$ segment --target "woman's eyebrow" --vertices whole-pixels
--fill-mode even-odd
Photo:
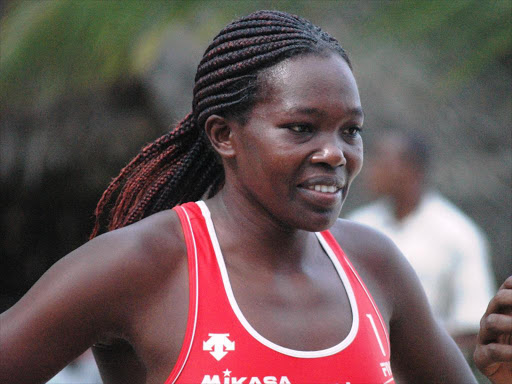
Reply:
[[[320,109],[312,107],[293,107],[285,111],[291,113],[297,113],[309,115],[325,116],[327,113],[324,111]]]
[[[287,110],[286,111],[286,112],[291,113],[297,113],[309,115],[315,115],[321,117],[327,115],[327,112],[323,110],[317,108],[311,107],[293,107]],[[364,118],[364,113],[362,108],[360,107],[357,107],[350,109],[347,114],[353,115],[355,117],[359,117]]]

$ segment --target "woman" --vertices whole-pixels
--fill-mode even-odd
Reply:
[[[198,67],[192,112],[170,132],[142,150],[110,185],[97,206],[97,223],[90,241],[60,261],[2,318],[2,359],[1,382],[24,383],[43,382],[92,345],[104,383],[394,383],[393,372],[411,382],[470,383],[475,380],[452,340],[436,325],[414,273],[390,241],[369,228],[337,219],[351,183],[361,169],[363,112],[349,59],[336,40],[302,18],[275,11],[259,11],[230,24],[213,40]],[[120,192],[109,213],[105,211],[118,188]],[[96,237],[104,221],[110,232]],[[190,203],[206,197],[206,202]]]

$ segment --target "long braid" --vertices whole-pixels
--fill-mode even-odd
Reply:
[[[345,52],[335,39],[305,19],[279,11],[257,11],[226,26],[214,39],[206,51],[197,69],[192,110],[175,128],[144,148],[113,180],[103,194],[95,210],[96,222],[90,238],[96,237],[100,230],[100,222],[106,221],[108,231],[126,226],[152,214],[185,202],[197,200],[207,195],[211,197],[218,192],[224,183],[224,170],[204,131],[204,124],[207,118],[213,114],[235,118],[243,122],[256,101],[258,93],[258,76],[261,71],[287,58],[299,55],[335,52],[342,56],[350,66],[350,62]],[[117,191],[117,196],[108,214],[105,212]]]

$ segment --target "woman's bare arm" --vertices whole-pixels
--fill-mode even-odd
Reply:
[[[393,313],[390,323],[390,334],[392,349],[392,367],[397,370],[398,377],[404,377],[408,383],[458,383],[462,384],[477,383],[459,348],[447,332],[434,318],[422,287],[415,273],[409,264],[397,250],[393,256],[395,273],[395,283],[392,289],[392,296],[394,300]]]

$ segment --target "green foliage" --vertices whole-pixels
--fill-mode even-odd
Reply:
[[[428,48],[430,54],[429,65],[438,76],[438,85],[444,89],[453,87],[465,82],[486,69],[489,65],[506,58],[512,54],[512,0],[455,0],[451,1],[403,0],[404,1],[382,2],[376,20],[363,26],[369,30],[369,36],[375,36],[380,33],[383,40],[390,40],[399,45],[416,49]]]
[[[0,88],[5,95],[8,90],[10,98],[20,98],[25,99],[29,96],[49,97],[61,91],[64,86],[79,87],[93,87],[98,84],[113,81],[122,74],[131,75],[133,69],[129,60],[134,41],[145,31],[158,28],[184,15],[194,7],[197,1],[153,1],[147,2],[135,0],[111,1],[83,0],[57,0],[45,1],[27,0],[11,5],[3,19],[0,35],[1,50],[0,63]]]
[[[172,24],[181,23],[185,20],[190,24],[199,23],[194,30],[195,35],[207,34],[206,40],[233,18],[259,8],[275,8],[277,1],[254,1],[154,0],[150,1],[132,0],[23,0],[10,3],[1,21],[0,40],[0,88],[3,105],[51,101],[64,90],[73,91],[111,83],[122,77],[128,77],[138,73],[156,58],[165,28]],[[288,0],[278,2],[281,6],[299,11],[305,2]]]
[[[273,0],[239,1],[231,0],[217,1],[195,0],[103,0],[21,0],[9,3],[1,21],[0,38],[0,92],[4,104],[51,100],[65,89],[73,91],[111,83],[123,76],[129,76],[139,73],[155,59],[165,29],[172,24],[188,23],[201,41],[206,41],[224,25],[232,19],[257,9],[267,8],[280,9],[305,15],[314,19],[327,16],[332,20],[339,16],[342,23],[352,24],[353,18],[346,16],[347,7],[360,8],[365,15],[359,28],[361,40],[384,41],[389,40],[407,47],[428,46],[430,65],[438,74],[439,83],[445,87],[457,85],[484,70],[489,62],[510,56],[512,49],[511,18],[512,0],[469,0],[435,1],[426,0],[349,2],[322,0],[309,1]]]

